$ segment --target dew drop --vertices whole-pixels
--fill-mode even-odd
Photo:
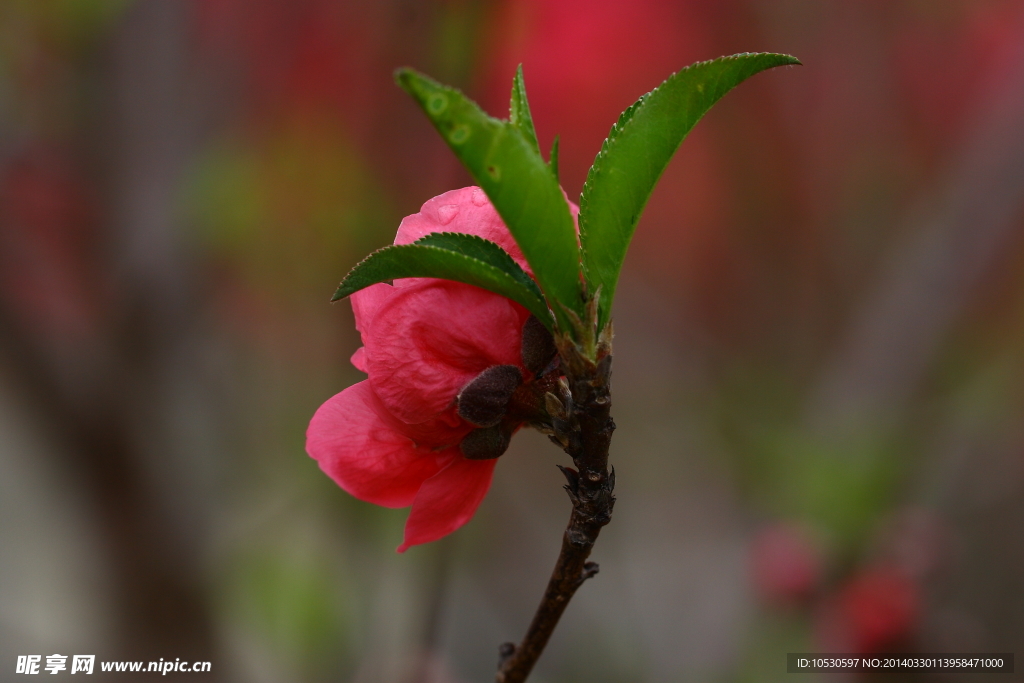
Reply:
[[[436,115],[442,113],[447,108],[448,102],[448,98],[443,94],[438,93],[432,96],[428,99],[427,107],[430,112],[431,113]]]
[[[698,92],[703,93],[704,91],[704,85],[699,83],[698,83],[696,87],[696,88]]]
[[[450,142],[454,144],[463,144],[470,136],[470,130],[468,126],[464,124],[460,124],[452,129],[451,133],[449,135]]]
[[[438,210],[438,216],[439,220],[442,225],[447,225],[458,215],[460,207],[454,204],[440,206]]]
[[[473,192],[472,197],[472,202],[477,206],[483,206],[488,203],[488,198],[483,190],[477,187]]]

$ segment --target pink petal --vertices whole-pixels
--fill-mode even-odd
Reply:
[[[351,364],[362,372],[367,373],[365,348],[360,346],[353,354],[350,359]]]
[[[402,553],[411,546],[434,541],[461,527],[470,520],[489,489],[496,460],[470,460],[458,455],[447,467],[423,483],[416,497],[406,524],[404,541],[397,551]]]
[[[468,187],[450,191],[429,200],[423,205],[419,213],[406,217],[401,223],[394,244],[408,244],[434,232],[457,232],[475,235],[496,243],[506,251],[525,269],[529,269],[522,252],[493,206],[481,189],[476,187]]]
[[[521,329],[526,313],[522,307],[500,296],[469,285],[443,280],[423,279],[398,289],[378,309],[372,324],[364,334],[366,367],[375,392],[394,416],[408,423],[420,423],[432,419],[452,405],[458,391],[475,376],[494,364],[520,364]]]
[[[355,324],[358,331],[365,333],[372,321],[373,317],[383,302],[387,300],[393,293],[395,287],[382,283],[378,283],[363,289],[351,295],[350,299],[355,319]]]
[[[469,429],[465,427],[453,428],[441,422],[418,426],[404,425],[389,414],[374,394],[367,380],[346,389],[323,404],[314,415],[307,431],[306,449],[324,471],[342,488],[361,500],[389,507],[403,507],[411,504],[423,482],[433,476],[450,462],[458,452],[447,446],[458,443]]]

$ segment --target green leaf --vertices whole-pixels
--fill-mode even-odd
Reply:
[[[787,55],[767,53],[749,54],[734,55],[692,65],[672,75],[656,89],[641,98],[624,112],[613,127],[588,174],[581,198],[579,222],[585,275],[591,295],[600,287],[599,330],[608,320],[620,270],[636,225],[656,183],[682,140],[708,109],[732,88],[753,74],[776,66],[801,64],[796,58]]]
[[[570,317],[561,306],[582,316],[583,309],[580,281],[580,258],[574,223],[565,197],[555,178],[534,145],[516,125],[490,117],[457,90],[442,85],[410,69],[401,69],[395,74],[399,85],[414,97],[445,140],[490,199],[524,254],[562,329],[572,330]],[[520,126],[528,118],[523,115],[525,106],[516,113]]]
[[[345,278],[332,298],[337,301],[371,285],[407,277],[431,277],[457,281],[483,288],[520,303],[550,329],[552,325],[552,318],[542,294],[534,281],[499,245],[476,236],[456,233],[433,233],[411,244],[390,246],[376,251],[354,267]]]
[[[506,273],[527,289],[538,299],[543,302],[543,295],[536,283],[500,245],[475,235],[451,232],[430,233],[413,243],[419,245],[433,246],[453,251],[488,264]]]
[[[527,141],[532,145],[539,156],[540,150],[526,94],[523,76],[522,64],[517,67],[513,82],[510,106],[510,124],[516,127]]]
[[[559,136],[556,135],[553,140],[552,147],[550,152],[548,165],[557,181],[559,178]]]

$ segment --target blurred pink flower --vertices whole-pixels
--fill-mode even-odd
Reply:
[[[352,363],[369,377],[331,398],[314,414],[307,433],[307,451],[336,483],[358,499],[389,507],[412,507],[399,553],[411,546],[437,540],[469,521],[489,488],[496,459],[523,420],[506,415],[513,393],[530,375],[522,360],[523,329],[530,315],[523,307],[497,294],[462,283],[429,278],[409,278],[365,288],[351,297],[356,324],[365,345],[352,356]],[[527,266],[520,250],[482,190],[470,187],[445,193],[424,204],[420,213],[404,218],[394,243],[411,243],[429,233],[447,231],[473,234],[498,243],[523,267]],[[470,385],[485,394],[469,401]]]
[[[760,530],[753,540],[750,558],[753,581],[760,596],[769,603],[784,606],[800,602],[811,596],[818,586],[821,576],[821,558],[816,545],[805,530],[795,523],[776,522]]]

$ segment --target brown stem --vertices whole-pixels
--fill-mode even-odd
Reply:
[[[559,346],[566,382],[559,397],[549,396],[552,407],[553,438],[572,457],[577,469],[561,468],[568,481],[565,488],[573,504],[571,516],[563,537],[560,553],[541,602],[522,642],[517,646],[509,642],[501,646],[497,683],[521,683],[525,681],[542,652],[570,599],[583,582],[597,573],[598,565],[587,561],[601,528],[610,521],[614,500],[614,470],[609,471],[607,463],[610,441],[615,425],[610,416],[610,386],[611,352],[610,341],[598,345],[596,361],[587,358],[575,343],[562,339]]]

